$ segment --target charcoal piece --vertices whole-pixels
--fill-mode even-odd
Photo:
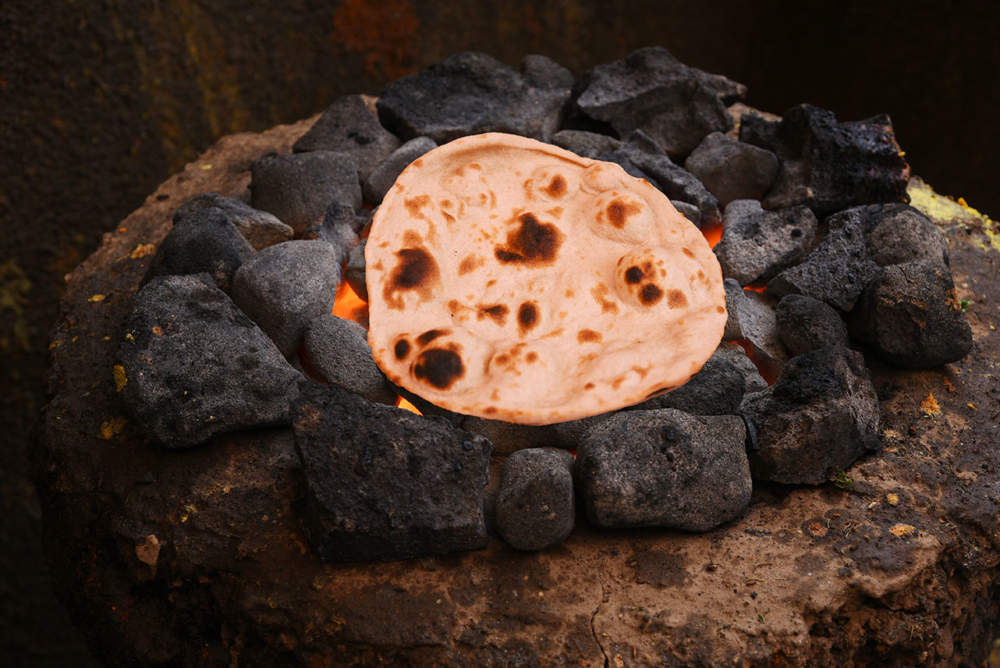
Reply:
[[[777,180],[764,201],[765,208],[778,209],[805,204],[822,216],[856,205],[884,202],[907,202],[906,188],[909,178],[909,169],[894,135],[890,117],[882,115],[855,122],[839,123],[832,112],[802,103],[786,111],[781,121],[769,121],[756,114],[747,114],[741,119],[740,140],[778,154],[780,165]]]
[[[675,390],[640,403],[627,410],[651,410],[663,408],[672,408],[696,415],[738,415],[740,404],[745,394],[766,388],[767,384],[756,367],[739,345],[723,343],[706,362],[700,371],[686,383]]]
[[[252,176],[251,189],[253,206],[273,214],[299,234],[321,221],[331,203],[343,204],[357,210],[363,202],[357,171],[352,159],[343,154],[327,151],[314,151],[292,155],[268,154],[255,161],[251,167]]]
[[[641,527],[665,527],[696,531],[707,531],[740,515],[750,502],[751,480],[745,447],[746,430],[742,418],[735,416],[694,416],[672,409],[618,412],[588,432],[577,453],[576,475],[581,499],[590,521],[597,526],[612,528]]]
[[[777,304],[775,312],[779,337],[790,354],[794,356],[830,345],[847,345],[848,341],[847,327],[840,314],[830,306],[823,302],[807,296],[794,294],[783,297]]]
[[[336,385],[322,386],[314,384],[307,386],[293,409],[293,429],[304,481],[306,526],[311,544],[322,559],[336,562],[402,559],[483,548],[487,542],[483,505],[491,448],[487,439],[455,428],[443,419],[422,417],[395,407],[372,403]]]
[[[188,200],[178,208],[174,216],[175,224],[181,219],[197,211],[212,207],[220,209],[226,214],[230,221],[255,250],[260,250],[268,246],[290,240],[294,236],[294,231],[272,214],[255,208],[240,200],[223,196],[217,193],[210,192],[200,194]]]
[[[354,210],[349,206],[335,202],[330,205],[322,219],[319,223],[311,226],[302,234],[302,238],[308,240],[319,240],[328,243],[335,251],[338,264],[342,265],[346,262],[353,247],[357,245],[359,241],[357,230],[363,217],[356,214]]]
[[[734,200],[743,199],[761,200],[775,181],[779,165],[777,157],[770,151],[731,138],[720,132],[713,132],[704,138],[684,162],[684,168],[698,178],[719,201],[719,206],[723,208]]]
[[[497,454],[507,455],[523,449],[554,445],[556,440],[555,431],[551,425],[538,426],[512,423],[499,420],[492,420],[473,416],[469,416],[462,423],[462,428],[468,431],[482,435],[490,440]]]
[[[364,239],[350,250],[344,272],[344,279],[358,296],[363,300],[368,301],[366,277],[365,247],[367,239]]]
[[[695,176],[673,162],[652,137],[638,130],[630,135],[627,142],[614,151],[602,155],[600,159],[619,163],[629,171],[627,166],[632,165],[640,171],[635,176],[647,179],[671,199],[690,203],[699,209],[702,219],[706,221],[719,219],[718,201]]]
[[[504,461],[496,504],[496,522],[499,533],[510,546],[520,550],[531,551],[542,550],[559,544],[569,536],[574,526],[575,514],[573,471],[574,459],[572,454],[564,450],[535,448],[516,451]]]
[[[561,130],[552,136],[552,143],[583,157],[596,159],[603,155],[614,151],[622,145],[622,141],[610,136],[582,130]]]
[[[363,192],[365,200],[372,204],[379,204],[399,175],[410,163],[437,146],[433,140],[427,137],[417,137],[404,143],[376,166],[363,182]]]
[[[756,449],[749,454],[753,478],[788,484],[820,484],[832,479],[837,472],[847,469],[858,457],[879,447],[879,403],[862,355],[843,346],[828,346],[794,357],[783,369],[776,384],[760,392],[748,394],[739,409],[756,435]]]
[[[728,341],[740,339],[749,342],[758,352],[776,362],[783,362],[788,356],[779,337],[776,318],[771,298],[750,290],[744,290],[735,279],[725,279],[724,286],[726,293],[726,305],[728,316],[723,338]]]
[[[921,212],[905,204],[878,204],[850,208],[829,217],[826,222],[831,229],[842,228],[851,222],[863,228],[870,257],[874,262],[883,267],[913,261],[930,261],[949,266],[949,254],[947,242],[937,225]]]
[[[671,203],[677,211],[693,224],[699,227],[702,225],[702,215],[700,210],[695,205],[677,200],[671,200]]]
[[[169,449],[184,448],[204,442],[215,434],[260,426],[286,424],[290,421],[289,404],[302,378],[285,360],[271,341],[223,292],[212,285],[207,275],[155,277],[137,293],[116,358],[124,371],[121,395],[134,420],[154,439]]]
[[[723,214],[724,227],[722,237],[713,250],[719,260],[724,277],[736,279],[742,285],[768,280],[781,271],[801,261],[811,250],[815,239],[817,222],[811,210],[803,206],[777,211],[764,211],[758,200],[742,199],[731,202]]]
[[[537,86],[537,79],[525,76],[489,55],[473,52],[464,52],[450,56],[418,73],[388,84],[377,105],[381,123],[405,140],[425,135],[439,144],[467,135],[493,131],[506,132],[546,140],[559,128],[562,109],[571,92],[569,87],[549,87],[550,81],[543,87]]]
[[[788,294],[802,294],[825,302],[843,312],[849,312],[866,286],[878,275],[879,266],[870,258],[862,225],[856,221],[846,221],[841,227],[831,228],[821,242],[806,258],[803,262],[782,272],[768,282],[766,290],[778,298]]]
[[[596,67],[583,82],[573,104],[586,116],[609,124],[620,137],[626,137],[638,128],[656,140],[673,159],[681,159],[691,152],[709,133],[716,131],[725,132],[734,126],[726,106],[746,96],[746,87],[719,75],[714,75],[682,64],[661,46],[638,49],[624,59]]]
[[[336,384],[373,402],[394,405],[397,397],[391,385],[373,359],[371,349],[367,341],[367,331],[358,323],[327,314],[319,317],[309,324],[304,336],[305,351],[311,364],[327,382]]]
[[[203,273],[210,274],[216,285],[225,292],[229,292],[234,273],[246,261],[254,255],[254,250],[238,231],[224,211],[217,207],[194,210],[176,219],[173,227],[161,243],[147,273],[147,278],[164,275],[179,275]]]
[[[850,318],[851,334],[872,345],[880,357],[892,364],[906,368],[930,368],[962,358],[971,350],[973,343],[972,333],[956,295],[950,269],[941,263],[923,261],[892,265],[884,268],[878,278],[868,286]]]
[[[536,88],[568,90],[574,85],[574,76],[569,70],[548,57],[540,54],[527,54],[521,61],[521,72],[528,83]]]
[[[315,151],[330,151],[348,155],[352,159],[361,179],[367,177],[377,164],[386,159],[400,144],[399,139],[380,125],[377,118],[369,109],[360,95],[344,95],[334,101],[322,114],[313,126],[294,144],[293,149],[296,153]]]
[[[336,250],[326,242],[315,240],[298,240],[275,245],[261,251],[237,271],[233,283],[233,299],[271,338],[286,357],[293,354],[301,342],[306,328],[317,318],[331,313],[340,278],[340,264]]]

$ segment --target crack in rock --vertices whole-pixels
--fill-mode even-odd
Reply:
[[[593,638],[599,647],[604,657],[604,668],[610,667],[610,659],[604,646],[601,642],[595,625],[595,621],[603,606],[608,600],[608,593],[604,583],[601,583],[602,595],[601,600],[596,607],[591,616],[590,625]]]

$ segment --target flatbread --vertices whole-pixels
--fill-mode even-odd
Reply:
[[[458,139],[426,153],[403,171],[376,212],[365,252],[370,315],[369,341],[376,361],[391,381],[448,410],[493,419],[540,425],[580,418],[628,406],[682,385],[699,370],[719,344],[727,317],[721,268],[703,235],[649,182],[629,176],[616,164],[584,158],[557,147],[514,135],[491,133]]]

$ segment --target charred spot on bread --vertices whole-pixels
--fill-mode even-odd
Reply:
[[[503,304],[494,304],[487,306],[479,306],[477,310],[477,318],[481,320],[487,317],[491,318],[495,322],[499,325],[503,325],[509,312],[509,308]]]
[[[517,317],[520,330],[522,334],[533,328],[537,325],[539,316],[537,306],[534,302],[524,302],[519,306]]]
[[[564,196],[568,190],[568,185],[566,179],[560,174],[555,174],[552,178],[547,186],[545,186],[544,190],[550,197],[557,198]]]
[[[578,331],[577,337],[578,343],[596,343],[601,341],[603,337],[600,333],[590,329],[582,329]]]
[[[562,239],[562,234],[554,225],[540,222],[533,213],[527,212],[516,217],[519,226],[507,234],[506,245],[495,247],[495,256],[503,264],[522,264],[530,266],[544,266],[554,262]]]
[[[430,348],[421,352],[414,364],[413,371],[414,377],[440,390],[448,389],[465,374],[465,369],[461,356],[454,350],[443,348]]]
[[[687,306],[688,301],[683,291],[675,289],[669,291],[668,296],[668,306],[671,308],[678,308]]]
[[[416,338],[418,345],[425,346],[440,336],[450,333],[450,330],[444,329],[431,329],[421,334]]]
[[[651,283],[646,283],[639,292],[639,298],[642,304],[646,306],[651,306],[657,303],[662,298],[663,294],[662,289],[655,284]]]
[[[411,349],[411,343],[405,338],[401,338],[394,344],[394,354],[397,360],[403,361],[408,356]]]
[[[637,266],[631,266],[625,273],[625,279],[628,284],[636,284],[640,282],[644,276],[643,270]]]

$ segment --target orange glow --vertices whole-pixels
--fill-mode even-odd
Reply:
[[[721,239],[722,235],[723,227],[721,222],[711,222],[701,227],[701,232],[708,242],[713,249]]]
[[[410,402],[401,396],[399,396],[396,403],[396,406],[405,410],[407,410],[418,415],[422,415],[422,413]]]
[[[346,281],[342,281],[338,289],[333,307],[332,314],[338,317],[355,321],[367,327],[368,315],[368,306],[366,301],[362,300]]]
[[[764,293],[766,289],[766,285],[760,284],[750,284],[743,287],[744,290],[752,291],[760,293]]]
[[[760,352],[749,340],[739,339],[732,342],[741,346],[749,358],[754,364],[763,378],[769,386],[774,384],[777,380],[781,370],[781,365]]]

